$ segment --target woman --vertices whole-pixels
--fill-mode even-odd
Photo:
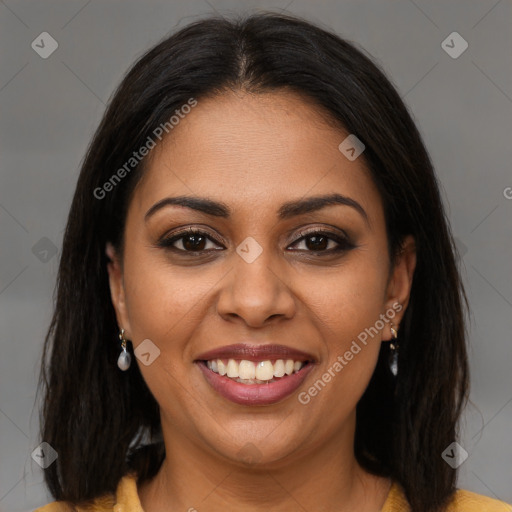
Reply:
[[[361,51],[335,35],[296,18],[266,14],[239,21],[209,19],[191,24],[150,50],[131,69],[117,91],[92,142],[81,171],[64,238],[55,312],[46,343],[41,377],[45,392],[41,436],[59,455],[45,471],[46,484],[57,501],[38,511],[84,510],[115,511],[205,510],[413,511],[417,512],[511,510],[507,504],[455,488],[458,455],[457,423],[467,395],[468,373],[464,328],[464,293],[455,262],[454,247],[432,166],[420,136],[401,99],[383,73]]]

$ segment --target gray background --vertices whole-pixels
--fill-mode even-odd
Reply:
[[[470,342],[473,405],[466,412],[463,435],[459,442],[470,455],[460,468],[460,487],[512,502],[512,445],[510,441],[512,412],[511,345],[512,292],[511,251],[512,163],[512,4],[510,0],[455,1],[399,0],[308,1],[300,0],[253,1],[201,0],[173,2],[155,1],[0,1],[0,108],[1,112],[0,195],[0,511],[27,511],[50,500],[42,483],[42,471],[30,456],[37,443],[37,411],[34,407],[37,366],[52,307],[52,296],[64,226],[81,159],[111,94],[129,65],[153,44],[178,27],[217,10],[222,14],[263,9],[286,10],[332,28],[365,48],[382,65],[412,111],[436,166],[461,254],[464,278],[472,307]],[[46,30],[58,41],[58,50],[45,60],[31,48],[31,42]],[[464,53],[453,60],[440,45],[455,30],[470,44]]]

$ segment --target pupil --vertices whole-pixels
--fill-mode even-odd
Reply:
[[[315,250],[324,249],[326,248],[326,244],[327,238],[324,236],[313,235],[315,236],[311,236],[306,239],[306,246],[311,250]],[[308,243],[308,241],[312,241],[312,243]]]
[[[204,244],[204,237],[200,235],[195,235],[191,234],[193,235],[188,235],[184,239],[183,244],[185,248],[193,251],[202,250],[202,245],[200,244]],[[189,241],[193,241],[190,244]]]

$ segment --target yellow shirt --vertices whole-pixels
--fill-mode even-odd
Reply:
[[[115,495],[108,495],[96,499],[90,507],[74,507],[66,502],[54,502],[37,509],[33,512],[144,512],[138,496],[136,480],[135,475],[127,475],[120,480]],[[512,506],[497,500],[465,490],[457,490],[447,512],[512,512]],[[381,512],[410,512],[409,505],[399,484],[393,483]]]

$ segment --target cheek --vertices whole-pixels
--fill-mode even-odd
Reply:
[[[324,344],[323,350],[324,359],[319,366],[313,384],[298,397],[300,403],[319,412],[329,410],[329,418],[325,418],[325,429],[336,425],[352,411],[365,390],[373,373],[380,352],[383,307],[386,288],[387,260],[378,256],[378,252],[368,251],[355,255],[336,271],[329,273],[328,278],[304,280],[304,290],[308,290],[308,306],[313,311],[311,317],[315,322]],[[331,404],[337,404],[334,409]]]
[[[336,268],[330,270],[323,275],[316,273],[304,274],[300,281],[305,304],[315,314],[311,316],[318,322],[318,327],[324,334],[330,348],[338,347],[342,349],[346,343],[355,338],[362,332],[375,324],[383,310],[386,293],[387,262],[378,256],[376,252],[368,252],[356,249],[345,262]]]
[[[127,310],[130,320],[134,345],[147,337],[167,351],[183,350],[183,346],[189,337],[193,329],[199,322],[199,316],[204,309],[204,302],[208,296],[208,292],[215,284],[216,278],[209,278],[209,273],[201,272],[192,267],[185,269],[169,265],[142,253],[128,261],[125,270],[125,283]]]
[[[133,257],[125,259],[125,283],[127,310],[130,321],[132,341],[135,351],[143,340],[149,339],[159,350],[159,356],[146,366],[141,358],[136,361],[146,382],[154,397],[176,425],[180,425],[184,428],[191,428],[186,418],[190,412],[190,371],[193,367],[192,360],[193,356],[190,341],[194,339],[196,331],[204,318],[208,293],[218,280],[212,273],[200,272],[191,267],[187,269],[172,267],[146,253],[133,251]]]

